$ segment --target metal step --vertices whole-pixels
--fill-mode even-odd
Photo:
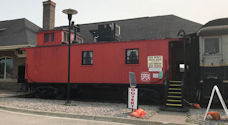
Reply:
[[[180,88],[170,88],[167,90],[183,90]]]
[[[181,87],[183,85],[179,84],[169,84],[169,86],[176,87]]]
[[[182,93],[180,92],[168,92],[168,94],[177,94],[178,95]]]
[[[178,83],[176,84],[181,83],[182,83],[182,81],[169,81],[169,83]]]
[[[166,97],[170,98],[182,98],[182,96],[174,96],[169,95],[169,96]]]
[[[171,106],[180,107],[184,106],[182,104],[178,104],[166,103],[166,106]]]
[[[182,102],[182,100],[177,100],[167,99],[167,102]]]

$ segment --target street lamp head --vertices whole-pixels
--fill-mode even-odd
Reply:
[[[65,14],[69,15],[73,15],[78,13],[76,10],[72,9],[68,8],[70,9],[64,9],[62,12]]]

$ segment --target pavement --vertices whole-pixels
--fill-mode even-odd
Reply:
[[[112,122],[99,121],[91,120],[85,120],[81,119],[69,118],[56,117],[44,115],[37,115],[18,112],[14,112],[2,110],[0,110],[0,125],[130,125],[128,124]]]
[[[132,119],[124,118],[110,117],[94,116],[84,115],[80,115],[65,113],[60,113],[48,112],[33,110],[24,109],[13,107],[9,107],[4,105],[0,105],[0,109],[3,110],[17,112],[33,114],[38,115],[52,116],[56,117],[67,118],[71,118],[87,120],[91,120],[109,122],[113,122],[118,124],[121,123],[128,124],[147,125],[184,125],[188,124],[186,125],[192,124],[186,122],[187,120],[186,113],[178,112],[172,112],[164,111],[160,111],[153,115],[153,117],[150,121],[142,119]],[[0,90],[0,98],[17,96],[22,94],[24,93],[18,92],[8,91],[4,91]]]

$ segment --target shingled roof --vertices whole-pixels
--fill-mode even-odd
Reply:
[[[158,39],[173,38],[177,38],[177,35],[178,31],[182,29],[188,34],[197,32],[201,27],[202,25],[198,23],[178,17],[174,15],[166,15],[164,16],[146,17],[130,19],[122,20],[111,21],[95,23],[85,24],[81,24],[80,27],[81,30],[80,33],[83,37],[85,42],[88,43],[93,42],[93,37],[90,31],[98,28],[98,25],[115,23],[119,25],[121,30],[120,41],[139,40]]]
[[[21,45],[19,46],[28,45],[36,45],[37,37],[37,31],[41,28],[28,20],[24,18],[20,18],[22,19],[8,20],[4,21],[0,21],[0,46],[10,46]]]

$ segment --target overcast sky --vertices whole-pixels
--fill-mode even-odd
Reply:
[[[174,14],[174,15],[203,24],[213,19],[222,18],[228,17],[228,0],[53,0],[56,4],[56,26],[67,25],[67,16],[62,13],[62,9],[71,8],[76,9],[79,13],[73,16],[73,20],[78,24],[82,24],[89,23],[116,20],[134,18],[143,17],[150,16],[148,17],[154,16]],[[31,21],[37,25],[42,27],[42,15],[43,7],[42,2],[45,0],[0,0],[0,21],[21,18],[25,18]]]

